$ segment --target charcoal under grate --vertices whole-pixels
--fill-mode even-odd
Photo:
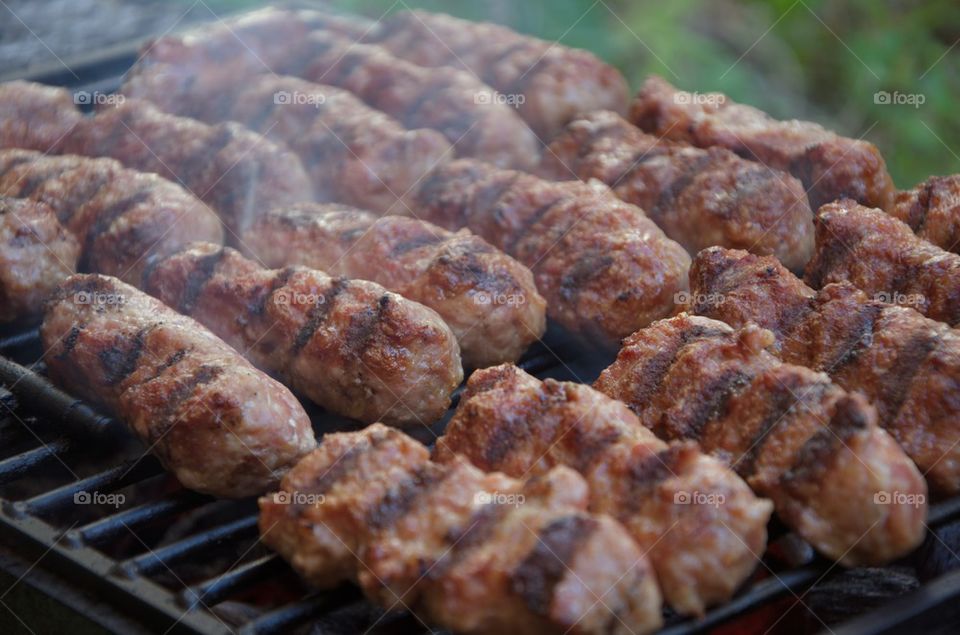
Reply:
[[[81,398],[60,392],[46,379],[37,329],[0,333],[0,568],[18,585],[29,585],[67,606],[73,612],[113,632],[273,634],[426,633],[431,628],[408,613],[385,613],[364,600],[357,587],[346,585],[323,593],[307,588],[281,559],[259,543],[255,500],[223,501],[184,490],[121,424],[103,416]],[[662,634],[676,635],[703,632],[792,634],[828,631],[841,635],[876,635],[908,632],[955,633],[960,626],[960,496],[931,506],[927,541],[913,555],[886,568],[845,570],[820,558],[774,522],[768,551],[754,576],[732,600],[695,621],[668,614]],[[613,358],[601,356],[552,327],[542,343],[535,345],[518,365],[538,377],[590,382]],[[70,73],[58,65],[22,78],[92,92],[111,92],[120,85],[120,76],[136,58],[137,42],[69,60]],[[306,405],[318,434],[358,427],[354,423]],[[441,431],[449,415],[431,428],[413,432],[418,439],[429,444]],[[0,626],[4,625],[5,596],[11,589],[0,589]]]

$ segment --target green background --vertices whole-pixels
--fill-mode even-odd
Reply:
[[[662,3],[645,0],[496,0],[485,2],[462,0],[433,1],[425,0],[332,0],[326,5],[375,17],[408,7],[438,10],[469,18],[495,20],[526,32],[592,50],[621,69],[635,89],[649,73],[659,73],[680,88],[702,92],[720,90],[738,101],[755,105],[780,118],[813,119],[846,135],[868,139],[879,146],[899,188],[909,187],[930,175],[960,172],[960,63],[960,2],[956,0],[913,1],[875,0],[670,0]],[[924,103],[919,106],[875,103],[874,94],[880,90],[922,96]],[[266,3],[222,0],[206,2],[213,8],[226,10]]]

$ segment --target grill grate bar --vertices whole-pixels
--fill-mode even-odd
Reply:
[[[214,528],[156,549],[126,561],[119,565],[121,571],[131,577],[139,575],[152,575],[166,568],[172,563],[192,554],[210,548],[216,544],[256,532],[257,526],[257,515],[251,515]]]
[[[312,618],[331,612],[348,604],[362,602],[362,596],[357,588],[350,586],[341,586],[336,589],[311,596],[268,613],[247,624],[239,630],[239,635],[272,635],[276,633],[286,633],[290,631],[292,626],[308,621]]]
[[[128,527],[133,527],[196,507],[198,503],[208,500],[204,496],[188,491],[182,491],[171,497],[148,503],[142,504],[96,521],[70,532],[72,540],[95,544],[104,542],[119,535]]]
[[[47,461],[58,455],[67,451],[72,446],[68,438],[59,438],[44,445],[0,461],[0,485],[25,475],[34,468],[41,466]]]
[[[183,590],[180,595],[181,601],[184,605],[192,607],[202,605],[209,607],[214,606],[243,588],[264,580],[273,575],[285,571],[287,567],[286,563],[276,554],[270,554],[235,568],[221,575]]]
[[[127,462],[116,467],[83,479],[78,480],[18,503],[18,510],[42,516],[47,513],[55,511],[66,504],[72,503],[76,494],[80,492],[100,492],[107,493],[164,473],[158,461],[153,456],[147,456],[135,462]]]

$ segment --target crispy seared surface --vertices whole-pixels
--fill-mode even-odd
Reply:
[[[723,320],[736,328],[752,321],[774,331],[783,360],[825,372],[841,387],[864,394],[878,409],[880,424],[888,430],[920,468],[935,490],[952,495],[960,490],[960,434],[955,423],[960,419],[960,405],[955,397],[960,389],[960,338],[956,331],[911,309],[879,302],[847,283],[830,284],[817,293],[769,257],[759,257],[740,251],[717,248],[703,251],[697,257],[691,270],[691,291],[693,298],[724,299],[690,307],[699,314]]]
[[[459,160],[437,169],[424,181],[418,193],[417,216],[452,230],[465,226],[532,269],[537,287],[548,302],[548,315],[572,331],[595,338],[598,344],[612,346],[622,337],[672,311],[677,292],[685,289],[689,257],[680,245],[670,240],[640,209],[617,198],[609,188],[599,182],[551,182],[524,173],[498,169],[476,161]]]
[[[42,202],[12,198],[0,195],[0,323],[29,320],[42,312],[44,302],[64,278],[75,272],[80,249],[78,240],[60,224],[54,211]]]
[[[533,169],[539,156],[538,142],[532,131],[511,106],[497,101],[495,91],[468,72],[451,68],[425,68],[392,55],[384,48],[369,44],[357,44],[353,39],[330,32],[321,31],[310,34],[310,50],[306,57],[310,62],[306,67],[292,73],[310,80],[344,88],[363,99],[367,104],[392,116],[409,128],[430,128],[443,133],[458,155],[480,159],[504,168]]]
[[[419,11],[402,11],[393,14],[382,23],[381,28],[367,37],[399,56],[422,66],[434,67],[449,66],[469,71],[504,95],[524,98],[517,111],[543,141],[548,142],[577,114],[599,110],[625,111],[628,98],[628,88],[625,80],[618,71],[589,52],[538,39],[496,24],[463,20],[444,14]]]
[[[688,142],[701,147],[718,146],[727,148],[742,156],[791,173],[805,185],[812,209],[841,198],[851,198],[871,206],[888,209],[893,205],[894,186],[881,155],[873,144],[861,140],[842,137],[812,122],[792,120],[780,121],[753,107],[736,103],[721,94],[700,95],[705,99],[696,99],[694,95],[676,89],[660,77],[650,76],[632,102],[629,119],[643,129],[660,137]]]
[[[122,105],[102,109],[93,117],[84,119],[64,143],[64,151],[91,156],[112,157],[133,168],[156,173],[163,177],[182,184],[217,212],[226,227],[228,240],[233,243],[258,214],[272,207],[313,199],[312,186],[297,156],[287,149],[233,122],[211,126],[194,120],[164,113],[145,101],[127,99]]]
[[[614,112],[599,111],[573,120],[552,143],[544,154],[540,170],[546,177],[557,179],[598,179],[609,185],[620,198],[643,209],[669,237],[683,245],[692,254],[713,245],[741,248],[760,254],[773,254],[792,270],[801,271],[813,251],[813,231],[812,216],[802,184],[790,175],[741,158],[724,148],[701,149],[682,143],[661,140],[640,130]]]
[[[546,473],[555,466],[564,465],[581,472],[590,488],[590,510],[617,517],[651,559],[667,604],[682,614],[702,614],[707,606],[725,601],[753,571],[766,545],[766,526],[772,507],[768,501],[758,499],[744,482],[722,463],[700,453],[692,443],[665,444],[649,431],[625,405],[585,385],[547,380],[543,382],[510,364],[476,371],[471,376],[456,412],[436,446],[435,460],[448,461],[460,454],[485,471],[501,471],[517,479]],[[690,504],[684,497],[696,492],[712,495],[723,504]]]
[[[91,274],[71,276],[63,282],[48,305],[41,333],[49,374],[56,384],[101,406],[127,424],[187,488],[220,496],[237,497],[261,493],[273,486],[297,460],[316,446],[309,419],[289,390],[256,369],[229,346],[193,320],[112,277]]]
[[[17,80],[0,84],[0,148],[18,148],[34,150],[45,153],[58,151],[59,146],[84,117],[77,108],[70,92],[63,89]]]
[[[356,579],[369,597],[387,609],[408,608],[425,619],[458,632],[483,633],[647,633],[660,626],[660,597],[650,565],[624,528],[610,517],[586,512],[586,484],[575,472],[560,467],[526,483],[495,473],[483,473],[461,457],[444,464],[430,462],[426,447],[397,431],[375,424],[359,432],[330,434],[286,476],[278,493],[260,498],[262,540],[286,558],[308,581],[325,588],[345,579]]]
[[[370,280],[437,311],[457,337],[465,365],[478,368],[517,359],[545,331],[545,302],[535,288],[532,275],[528,269],[467,230],[452,233],[438,226],[412,218],[393,216],[379,218],[373,214],[341,205],[306,203],[264,214],[243,237],[242,244],[259,261],[272,268],[298,264],[322,270],[330,274]]]
[[[48,157],[29,150],[0,150],[0,194],[46,203],[55,213],[60,223],[77,238],[80,244],[80,269],[114,276],[138,285],[142,271],[151,258],[179,247],[193,240],[223,241],[223,229],[215,214],[199,200],[180,187],[157,176],[128,169],[112,159],[94,159],[69,155]]]
[[[897,192],[893,206],[890,210],[891,215],[906,223],[917,235],[943,249],[955,253],[960,253],[960,175],[933,176],[909,190]]]
[[[143,288],[186,315],[194,317],[251,359],[256,365],[281,378],[288,385],[333,412],[367,422],[380,420],[396,425],[430,424],[439,419],[450,403],[450,396],[463,377],[456,337],[433,310],[394,294],[372,282],[331,277],[320,271],[299,267],[270,270],[242,257],[237,251],[203,242],[166,257],[146,273]]]
[[[392,211],[409,213],[409,198],[419,180],[434,167],[452,158],[451,146],[439,132],[424,129],[408,130],[393,118],[370,107],[346,90],[287,76],[231,72],[216,64],[179,66],[154,64],[134,67],[121,90],[125,95],[148,99],[166,112],[196,118],[209,123],[236,121],[286,145],[298,155],[311,179],[318,200],[339,201],[382,212]]]
[[[847,393],[824,374],[782,362],[767,350],[774,342],[774,334],[751,323],[737,331],[717,320],[684,314],[658,322],[628,337],[616,361],[602,373],[595,385],[598,389],[629,404],[644,424],[664,439],[696,439],[705,451],[730,464],[759,494],[771,498],[782,520],[821,552],[849,566],[884,563],[910,552],[925,536],[926,482],[892,437],[876,425],[876,412],[861,395]],[[898,496],[893,504],[887,504],[883,496]]]
[[[908,306],[931,318],[956,326],[960,324],[960,255],[945,251],[915,235],[909,226],[880,210],[862,206],[851,200],[844,200],[821,207],[816,218],[816,250],[806,269],[805,282],[816,289],[834,282],[849,282],[881,301]]]

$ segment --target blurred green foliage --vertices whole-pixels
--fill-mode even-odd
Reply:
[[[621,69],[635,89],[649,73],[658,73],[682,89],[725,92],[735,100],[761,107],[779,118],[813,119],[846,135],[868,139],[880,147],[898,186],[908,187],[932,174],[960,172],[960,20],[960,2],[953,0],[677,0],[662,3],[651,0],[489,0],[481,3],[475,0],[329,0],[322,5],[375,17],[408,7],[442,11],[467,18],[494,20],[535,35],[592,50]],[[877,91],[922,96],[922,105],[877,103]],[[208,3],[217,10],[266,3],[243,0],[220,0]]]

